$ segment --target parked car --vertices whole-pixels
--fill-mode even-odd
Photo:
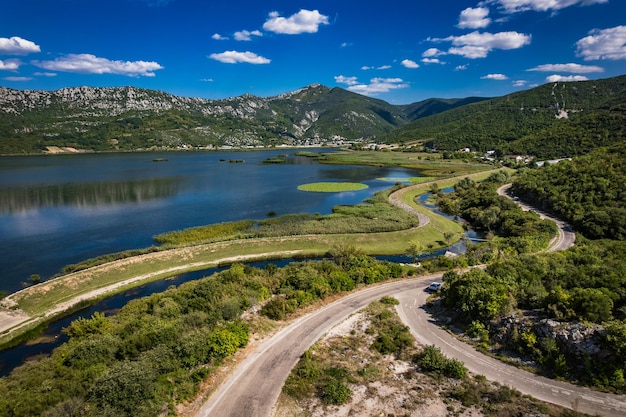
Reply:
[[[437,282],[432,282],[426,289],[427,292],[435,292],[439,290],[441,288],[442,284],[443,283]]]

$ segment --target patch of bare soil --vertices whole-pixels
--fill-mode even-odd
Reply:
[[[339,405],[328,404],[323,401],[319,389],[311,391],[305,396],[289,396],[285,387],[272,411],[271,417],[289,417],[406,416],[420,417],[457,416],[471,417],[492,416],[566,416],[582,415],[531,399],[511,389],[486,381],[484,377],[471,375],[460,380],[422,372],[412,359],[424,348],[414,342],[412,347],[398,355],[382,355],[371,347],[377,335],[371,333],[370,318],[366,310],[350,317],[332,329],[309,350],[313,361],[319,370],[340,369],[346,372],[350,395],[347,401]],[[296,366],[293,372],[303,372]]]

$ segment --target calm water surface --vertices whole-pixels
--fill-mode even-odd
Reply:
[[[14,292],[34,273],[46,279],[59,272],[63,266],[103,254],[152,245],[154,234],[200,225],[244,219],[264,219],[270,211],[279,215],[289,213],[329,213],[334,205],[359,203],[376,192],[388,188],[400,179],[419,175],[415,171],[398,168],[323,165],[307,158],[293,156],[294,150],[277,151],[100,154],[16,157],[0,157],[0,290]],[[362,182],[370,186],[367,190],[334,194],[302,192],[296,189],[299,184],[320,181],[345,181]],[[286,153],[290,155],[287,164],[262,164],[263,160]],[[232,159],[243,159],[244,163],[228,163]],[[154,158],[166,158],[166,162],[154,162]]]

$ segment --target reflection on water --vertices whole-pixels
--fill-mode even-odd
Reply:
[[[136,203],[161,198],[171,197],[177,193],[181,181],[174,178],[151,178],[141,180],[106,182],[84,183],[69,183],[65,184],[12,187],[0,188],[0,213],[17,213],[32,209],[44,207],[73,206],[103,206],[118,203]]]
[[[0,289],[14,293],[31,274],[39,274],[44,281],[55,275],[64,266],[108,253],[152,246],[154,235],[195,226],[247,219],[264,219],[270,211],[280,215],[290,213],[331,213],[334,205],[360,203],[377,192],[389,188],[390,183],[376,179],[418,176],[417,171],[401,168],[363,167],[318,164],[316,159],[295,156],[293,150],[272,150],[268,151],[230,152],[189,152],[106,154],[0,158],[0,254]],[[320,181],[347,181],[364,183],[370,187],[362,191],[339,193],[309,193],[298,190],[300,184]],[[286,164],[262,164],[266,159],[279,157],[285,154]],[[241,158],[245,163],[231,165],[224,161]],[[167,159],[167,162],[155,164],[154,159]]]

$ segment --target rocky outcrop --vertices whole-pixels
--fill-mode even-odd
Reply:
[[[602,341],[606,333],[604,327],[598,324],[575,322],[561,322],[547,318],[540,318],[538,312],[525,312],[524,314],[518,313],[491,323],[491,332],[492,340],[504,346],[511,348],[516,348],[527,342],[522,341],[523,335],[533,334],[536,339],[536,347],[541,349],[542,339],[554,339],[561,353],[573,363],[577,363],[582,366],[584,361],[588,359],[595,360],[605,360],[612,354],[602,347]]]

